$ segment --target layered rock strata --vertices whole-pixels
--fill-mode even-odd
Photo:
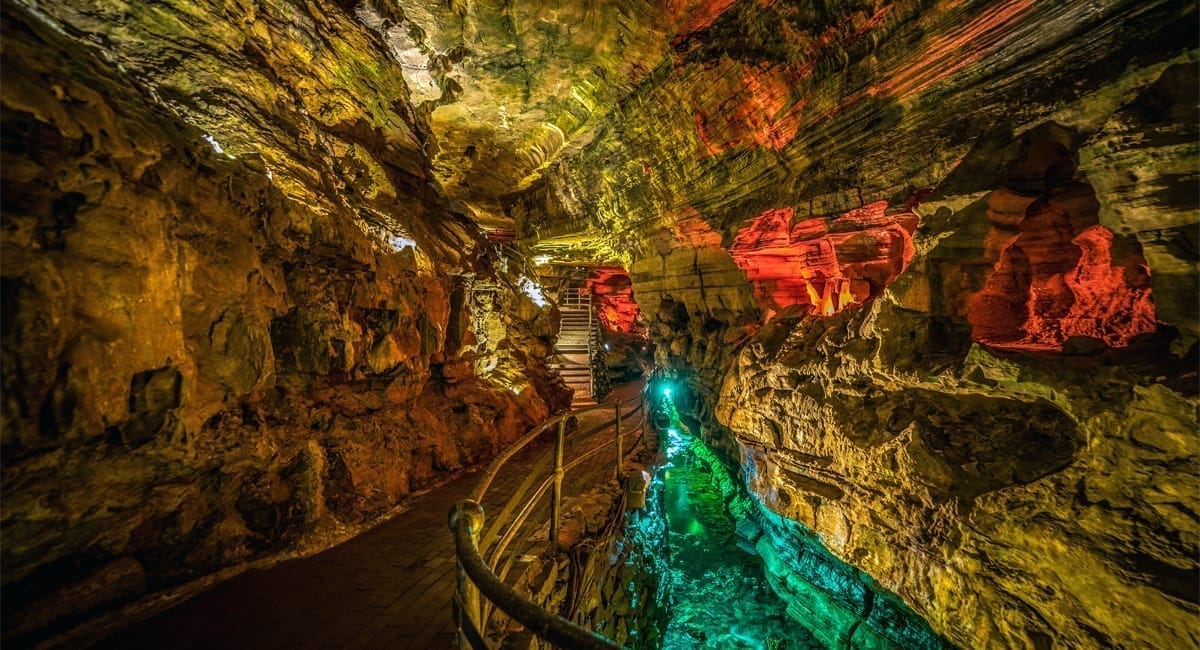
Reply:
[[[712,445],[741,460],[744,480],[768,508],[813,531],[836,556],[866,572],[929,620],[935,631],[962,647],[1191,646],[1196,637],[1200,501],[1196,497],[1196,366],[1198,266],[1196,34],[1177,26],[1196,21],[1195,3],[884,3],[811,7],[780,3],[706,3],[672,45],[674,58],[634,94],[583,153],[562,162],[524,204],[548,208],[527,227],[560,233],[600,233],[588,245],[626,263],[661,363],[686,375],[696,400],[690,416]],[[842,256],[813,245],[849,211],[876,211],[879,204],[902,228],[895,255],[859,299]],[[850,301],[816,281],[809,266],[850,279]]]
[[[4,4],[3,166],[3,590],[5,643],[28,643],[181,584],[252,562],[319,550],[385,515],[414,494],[487,457],[568,398],[542,365],[551,345],[554,317],[494,270],[491,254],[471,224],[447,209],[427,181],[422,139],[401,84],[383,91],[355,60],[323,58],[355,36],[346,16],[307,14],[298,4],[265,8],[237,27],[172,10],[125,6],[122,34],[102,8],[55,4],[61,24],[37,10]],[[237,43],[205,38],[211,48],[192,53],[184,36],[197,29],[221,32]],[[133,57],[176,54],[185,73],[167,80],[168,64]],[[104,26],[91,36],[112,46],[102,50],[67,37]],[[312,54],[303,75],[280,66],[297,64],[282,55]],[[208,115],[207,133],[189,122],[194,115]],[[311,85],[292,94],[278,91],[290,83]],[[364,27],[359,55],[371,55]],[[341,39],[321,40],[328,29],[339,29]],[[263,143],[261,156],[244,148]]]

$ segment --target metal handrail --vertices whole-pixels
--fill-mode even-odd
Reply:
[[[507,546],[528,517],[537,503],[556,477],[552,475],[543,480],[517,516],[513,518],[506,533],[491,551],[491,568],[495,571],[502,555]],[[622,460],[623,454],[621,446],[622,440],[618,421],[618,430],[613,440],[604,442],[581,454],[571,461],[563,464],[562,469],[563,473],[577,466],[598,452],[614,444],[618,445],[617,457]],[[596,426],[586,432],[577,435],[584,437],[603,429],[613,421],[609,421]],[[643,409],[640,404],[623,417],[631,416]],[[481,622],[486,624],[488,619],[485,615]],[[616,470],[619,476],[619,464]],[[484,540],[485,547],[488,540]]]
[[[525,521],[535,505],[555,477],[551,475],[545,479],[532,496],[528,499],[521,513],[514,518],[505,535],[491,553],[493,562],[497,561],[505,546],[507,546],[507,541]],[[605,442],[581,454],[573,460],[563,465],[562,469],[564,473],[578,465],[599,451],[613,444],[619,444],[621,434],[618,430],[613,440]],[[584,432],[575,434],[579,437],[587,437],[605,428],[616,420],[602,423]],[[640,404],[623,417],[632,416],[643,409]],[[618,456],[623,459],[623,454],[619,450]],[[489,540],[484,539],[485,547]],[[597,409],[593,406],[589,411]],[[501,519],[505,517],[503,512]]]
[[[595,384],[595,367],[593,361],[593,355],[595,351],[593,347],[594,343],[595,311],[594,307],[589,301],[588,308],[587,359],[589,369],[588,376],[589,396],[598,402],[601,399],[597,396]]]
[[[621,426],[622,406],[638,403],[625,417],[642,412],[641,431],[644,437],[647,422],[643,395],[631,399],[560,414],[533,429],[496,457],[489,465],[468,498],[455,504],[450,513],[448,522],[454,538],[457,570],[457,587],[454,603],[460,648],[485,648],[490,647],[483,635],[492,609],[497,607],[539,637],[553,644],[573,648],[600,648],[611,650],[621,647],[612,641],[541,607],[504,583],[503,579],[511,564],[511,559],[499,576],[496,572],[504,551],[548,488],[552,487],[550,542],[557,540],[562,499],[562,481],[564,472],[604,449],[616,444],[615,472],[619,477],[624,454]],[[553,452],[554,471],[534,492],[493,549],[491,565],[483,559],[479,546],[486,519],[481,501],[502,466],[518,452],[555,424],[557,428]],[[590,435],[614,423],[616,429],[614,439],[595,446],[568,463],[563,463],[566,420],[573,416],[608,408],[614,409],[614,418],[576,436]],[[521,490],[527,490],[532,483],[528,480]],[[488,600],[487,608],[481,601],[481,595]],[[502,516],[510,514],[512,503]],[[489,541],[496,532],[489,532]]]

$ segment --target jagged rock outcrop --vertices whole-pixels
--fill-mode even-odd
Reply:
[[[3,174],[3,591],[5,643],[29,643],[155,593],[247,563],[319,550],[389,513],[407,497],[483,460],[569,398],[543,365],[551,345],[550,315],[493,268],[488,246],[469,222],[449,210],[429,182],[422,137],[401,82],[381,89],[368,31],[339,10],[285,4],[233,16],[141,6],[54,5],[37,10],[4,3]],[[475,288],[485,279],[498,299],[483,305]],[[470,316],[490,314],[499,327],[477,328]],[[69,37],[68,33],[107,44],[100,49]],[[237,157],[216,151],[219,140]]]
[[[1197,17],[1196,3],[877,3],[873,4],[703,3],[672,43],[673,59],[633,95],[579,155],[562,160],[518,206],[531,232],[548,232],[626,263],[660,361],[688,378],[696,402],[687,416],[712,444],[742,462],[745,480],[766,506],[815,532],[838,557],[862,569],[928,619],[936,631],[964,647],[1189,646],[1197,643],[1200,530],[1195,467],[1198,260],[1196,34],[1178,26]],[[868,227],[854,250],[818,244],[844,214],[876,211],[899,227],[886,241]],[[849,300],[827,280],[849,277]]]

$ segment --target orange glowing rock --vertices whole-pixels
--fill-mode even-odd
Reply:
[[[795,70],[785,65],[753,65],[730,63],[709,74],[719,76],[711,80],[722,87],[721,92],[709,92],[705,84],[698,83],[694,95],[694,119],[698,136],[710,155],[755,146],[778,150],[788,145],[798,133],[805,103],[804,99],[794,97]],[[720,98],[720,104],[712,104]]]
[[[714,230],[693,207],[687,205],[672,221],[676,238],[681,242],[686,244],[691,248],[720,247],[722,239],[721,234]]]
[[[967,24],[946,36],[934,37],[919,45],[919,58],[913,63],[870,88],[866,94],[892,96],[901,100],[920,94],[932,86],[972,66],[1019,35],[1022,17],[1036,5],[1036,0],[1009,0],[993,3]]]
[[[994,228],[985,241],[986,251],[998,258],[983,288],[972,297],[967,315],[975,340],[996,347],[1023,350],[1060,350],[1069,338],[1082,336],[1097,340],[1112,348],[1126,347],[1137,336],[1154,332],[1158,326],[1149,285],[1150,270],[1140,252],[1127,245],[1121,260],[1113,260],[1114,233],[1097,222],[1098,204],[1090,187],[1076,181],[1056,188],[1040,199],[1021,197],[1003,188],[990,195],[988,215]]]
[[[911,212],[886,215],[887,202],[877,202],[849,212],[830,221],[822,217],[806,219],[792,224],[794,213],[791,207],[767,210],[740,229],[729,249],[734,261],[746,273],[761,309],[777,312],[789,307],[807,307],[808,312],[815,315],[831,316],[854,304],[859,304],[879,294],[908,264],[915,253],[910,237],[920,219]]]
[[[841,286],[838,296],[838,307],[844,307],[853,303],[858,302],[852,294],[850,290],[851,282],[847,279],[842,279]]]
[[[675,40],[676,45],[690,34],[707,28],[734,4],[737,0],[672,0],[668,5],[669,16],[680,25]]]
[[[598,267],[593,269],[587,280],[587,285],[597,308],[597,317],[605,331],[627,334],[642,334],[642,328],[638,320],[640,310],[634,298],[631,278],[622,267]]]
[[[834,283],[827,281],[824,286],[823,293],[820,304],[820,313],[824,316],[833,316],[837,311],[837,306],[834,300],[832,292],[832,287]]]

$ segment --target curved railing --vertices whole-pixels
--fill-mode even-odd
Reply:
[[[454,617],[459,630],[460,648],[490,648],[485,632],[492,613],[498,608],[543,640],[562,647],[608,649],[620,648],[614,642],[543,608],[507,585],[504,581],[516,557],[504,558],[504,552],[547,491],[551,491],[549,542],[554,543],[558,538],[562,500],[562,484],[565,473],[601,451],[615,446],[614,459],[615,474],[619,478],[625,453],[623,420],[641,412],[638,437],[630,447],[636,447],[646,433],[645,401],[644,394],[626,400],[558,415],[535,428],[506,449],[490,463],[468,498],[455,504],[449,514],[449,524],[454,540],[457,564],[457,587],[454,599]],[[538,461],[493,521],[488,522],[481,504],[488,489],[503,466],[515,455],[551,428],[556,431],[553,449]],[[612,425],[615,433],[611,439],[596,445],[565,464],[563,458],[567,442],[566,425],[570,417],[612,408],[613,417],[584,431],[572,433],[571,439],[587,439]],[[552,462],[554,470],[534,489],[534,484]]]

